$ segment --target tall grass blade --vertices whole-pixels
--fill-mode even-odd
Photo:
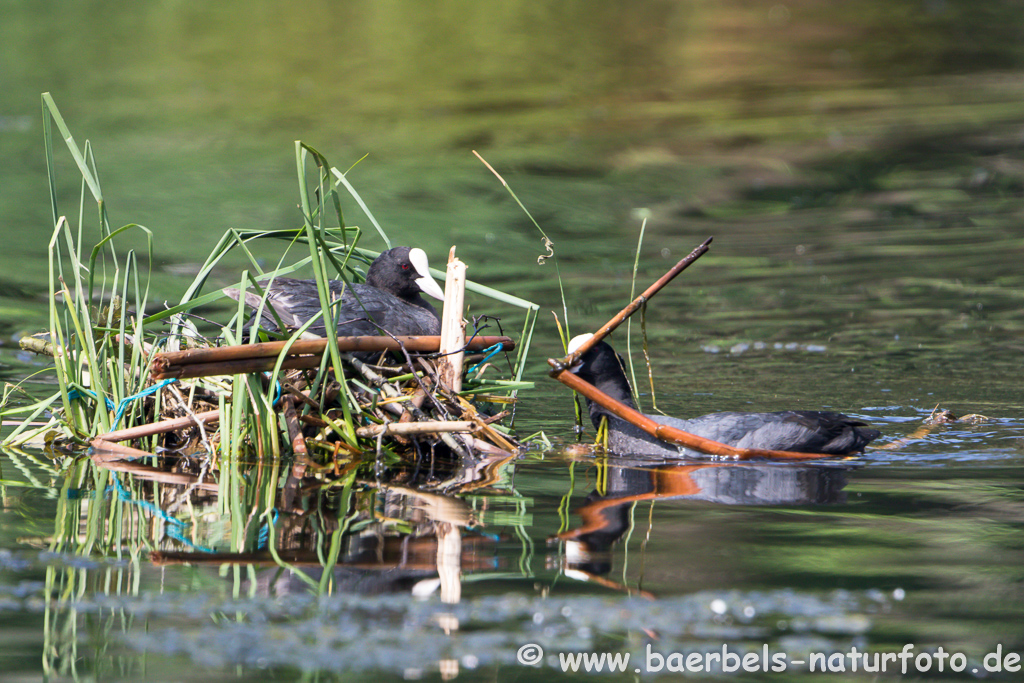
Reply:
[[[371,222],[386,245],[387,249],[393,248],[391,242],[383,229],[377,221],[359,194],[349,181],[346,176],[335,168],[331,168],[331,173],[337,178],[337,182],[343,185],[349,192]]]
[[[473,153],[498,179],[541,234],[548,254],[538,257],[538,264],[543,265],[547,258],[553,258],[555,265],[556,273],[563,310],[563,318],[565,322],[567,334],[569,329],[569,321],[565,293],[557,257],[553,249],[554,244],[548,237],[544,231],[510,186],[498,172],[479,154],[474,149]]]
[[[632,355],[631,344],[631,328],[632,318],[626,320],[626,331],[627,351],[626,356],[629,366],[633,396],[637,409],[642,412],[641,402],[639,400],[639,385],[636,380],[635,371]],[[645,216],[641,224],[635,255],[632,273],[629,301],[633,301],[635,297],[635,291],[638,267],[645,231],[647,217]]]

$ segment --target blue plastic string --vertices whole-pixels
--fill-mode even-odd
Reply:
[[[81,398],[84,396],[90,397],[98,401],[100,397],[95,391],[82,388],[80,389],[76,387],[71,389],[68,393],[69,400]],[[106,406],[108,410],[114,410],[116,406],[110,397],[103,396]]]
[[[260,550],[266,549],[269,541],[269,537],[270,527],[276,525],[279,515],[278,511],[276,507],[271,509],[272,518],[268,525],[267,522],[261,526],[257,543],[257,549]]]
[[[503,348],[501,343],[498,343],[484,350],[486,354],[482,360],[467,371],[467,374],[472,374],[475,370],[489,361],[494,356],[500,352]]]
[[[116,492],[118,500],[136,505],[145,511],[165,521],[165,532],[167,536],[199,551],[213,553],[214,549],[193,543],[186,534],[191,526],[191,522],[186,522],[170,515],[165,511],[149,501],[134,499],[131,494],[124,486],[120,479],[115,477],[114,483],[107,487],[107,492]]]
[[[130,403],[136,400],[153,394],[177,380],[173,378],[163,380],[147,388],[140,392],[121,400],[119,404],[114,404],[113,400],[106,396],[102,397],[108,410],[116,410],[113,427],[116,427]],[[97,400],[101,399],[98,393],[92,390],[83,388],[72,388],[68,393],[69,399],[75,399],[87,396]]]
[[[151,395],[162,389],[166,386],[176,381],[176,379],[172,378],[163,380],[153,385],[134,395],[127,397],[120,402],[117,408],[113,425],[116,428],[129,404],[135,400]]]

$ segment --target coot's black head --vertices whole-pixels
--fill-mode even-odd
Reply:
[[[631,389],[623,369],[622,360],[610,345],[602,340],[581,356],[579,361],[569,369],[582,379],[593,385],[609,396],[629,405],[633,405]],[[568,352],[571,353],[581,347],[583,343],[593,336],[588,333],[573,338],[568,345]]]
[[[444,300],[444,294],[439,285],[429,274],[427,256],[421,248],[395,247],[380,254],[371,265],[367,275],[366,284],[388,292],[404,300],[420,305],[427,305],[420,297],[421,292],[440,300]]]

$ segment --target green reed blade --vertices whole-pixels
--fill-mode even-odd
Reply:
[[[348,180],[346,174],[342,173],[335,168],[331,167],[331,172],[337,179],[348,191],[369,219],[386,245],[388,249],[393,247],[388,237],[367,206],[357,191]]]
[[[626,356],[629,366],[631,378],[631,386],[634,400],[637,410],[641,410],[641,404],[639,400],[639,385],[636,380],[635,372],[631,349],[631,324],[632,320],[631,317],[626,321]],[[631,285],[629,301],[633,301],[635,297],[635,291],[639,260],[646,227],[647,218],[645,216],[641,224],[632,271]]]

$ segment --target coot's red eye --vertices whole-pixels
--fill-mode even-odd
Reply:
[[[402,263],[401,266],[402,270],[407,270],[410,268],[410,264],[408,263]]]

